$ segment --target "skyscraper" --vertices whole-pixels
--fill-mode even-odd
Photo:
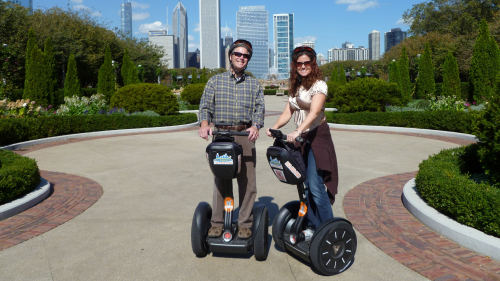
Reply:
[[[379,60],[380,58],[380,32],[375,30],[373,30],[373,31],[369,33],[368,39],[369,45],[369,59],[372,60]]]
[[[274,36],[274,67],[277,68],[277,72],[282,75],[285,79],[289,78],[291,55],[294,45],[294,14],[273,14]]]
[[[188,64],[187,59],[188,61],[188,26],[187,11],[184,6],[179,2],[176,6],[173,11],[173,34],[177,39],[178,45],[177,43],[178,49],[178,58],[176,62],[176,68],[187,68]]]
[[[407,32],[403,31],[402,32],[400,28],[393,28],[395,29],[391,29],[391,31],[387,32],[385,32],[385,52],[389,51],[392,47],[398,44],[406,38],[407,34]]]
[[[265,6],[240,6],[237,15],[237,39],[243,39],[252,42],[253,52],[252,58],[248,64],[247,70],[251,72],[256,78],[260,78],[269,72],[269,50],[268,52],[269,40],[268,11],[265,10]]]
[[[226,33],[226,36],[224,40],[224,48],[228,47],[226,46],[231,46],[233,43],[233,39],[232,35],[230,36],[229,37]]]
[[[342,44],[342,48],[335,47],[329,50],[328,51],[328,62],[353,60],[356,61],[369,60],[369,49],[364,48],[363,46],[359,46],[358,48],[354,48],[354,44],[350,42],[346,41],[346,42]]]
[[[157,30],[155,31],[149,31],[149,40],[150,44],[158,45],[156,46],[163,48],[164,56],[160,60],[163,65],[169,68],[174,68],[174,63],[177,59],[176,56],[177,52],[175,52],[175,39],[174,35],[168,35],[167,30]]]
[[[313,48],[311,49],[315,49],[315,43],[311,41],[306,41],[302,43],[301,46],[307,46]]]
[[[132,8],[131,3],[129,0],[125,0],[125,4],[121,4],[121,29],[123,36],[127,37],[131,39],[132,37]]]
[[[200,41],[201,53],[200,66],[201,68],[205,67],[211,69],[219,68],[221,63],[221,52],[222,54],[220,35],[220,0],[199,0],[200,14]]]

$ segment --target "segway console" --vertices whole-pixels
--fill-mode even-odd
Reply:
[[[213,238],[208,236],[208,231],[211,226],[210,220],[212,215],[212,210],[210,206],[207,202],[200,202],[194,213],[191,231],[191,239],[193,251],[197,257],[204,257],[209,252],[236,253],[244,254],[253,249],[256,260],[265,260],[267,257],[268,215],[268,209],[263,205],[254,206],[254,219],[252,227],[252,236],[248,239],[240,239],[237,235],[238,230],[237,221],[233,221],[234,200],[232,186],[232,181],[238,174],[241,170],[242,160],[242,149],[240,145],[234,141],[234,136],[248,136],[249,132],[241,132],[220,129],[212,132],[213,137],[212,142],[206,147],[206,157],[209,163],[211,170],[215,177],[223,181],[225,188],[223,195],[224,199],[224,223],[222,236]],[[216,128],[224,127],[230,127],[232,124],[221,124],[216,124]]]
[[[304,182],[306,178],[306,167],[300,151],[293,144],[286,142],[286,137],[281,131],[269,129],[275,139],[274,145],[268,148],[266,156],[270,166],[276,176],[281,182],[297,186],[300,201],[293,201],[284,205],[275,217],[272,229],[272,235],[276,245],[283,250],[290,252],[306,261],[311,263],[318,272],[324,275],[334,275],[342,272],[348,268],[354,260],[357,244],[356,234],[350,222],[342,218],[334,218],[321,224],[311,237],[306,237],[305,231],[305,222],[308,208],[304,186]],[[298,137],[296,141],[303,142],[302,138]]]

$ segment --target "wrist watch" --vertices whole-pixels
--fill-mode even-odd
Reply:
[[[259,131],[260,129],[261,128],[259,124],[255,123],[253,124]]]

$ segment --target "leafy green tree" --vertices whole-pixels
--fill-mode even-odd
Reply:
[[[137,68],[138,83],[143,83],[144,81],[144,67],[142,65],[138,65]]]
[[[500,184],[500,109],[500,96],[498,93],[490,99],[486,109],[482,116],[478,120],[475,134],[480,141],[478,142],[479,148],[478,152],[481,165],[486,174],[489,176],[493,183]]]
[[[344,85],[348,82],[347,81],[344,68],[341,64],[339,70],[339,83],[340,85]]]
[[[123,84],[124,86],[129,84],[128,77],[130,70],[130,62],[129,53],[128,49],[125,49],[122,61],[121,74],[123,80]]]
[[[411,99],[411,94],[412,92],[411,87],[411,83],[409,73],[409,62],[406,47],[403,47],[401,54],[401,56],[398,62],[398,68],[400,75],[400,82],[401,94],[403,99],[409,102]]]
[[[56,64],[51,37],[47,37],[44,47],[44,68],[45,66],[44,77],[46,83],[47,83],[45,96],[47,97],[48,103],[52,105],[56,105],[60,103],[59,99],[57,96],[58,89],[57,85],[56,72],[55,74],[56,68]]]
[[[335,83],[339,83],[339,79],[338,68],[337,66],[334,66],[332,71],[330,81]]]
[[[33,48],[37,45],[34,31],[31,27],[28,34],[28,42],[26,46],[26,58],[25,62],[26,76],[25,80],[24,85],[25,92],[24,95],[29,96],[33,95],[31,93],[33,84],[32,84],[35,78],[30,76],[33,74],[29,70],[31,66],[30,57],[32,53]]]
[[[491,96],[496,76],[492,77],[493,73],[497,72],[496,58],[498,57],[498,47],[491,48],[492,44],[487,23],[486,20],[482,20],[479,31],[473,51],[471,65],[469,75],[472,90],[470,98],[475,101],[477,101],[486,96]]]
[[[365,78],[366,76],[367,71],[366,68],[362,67],[360,71],[360,78]]]
[[[431,55],[430,47],[427,42],[423,55],[421,57],[419,64],[419,76],[417,84],[418,84],[418,88],[417,97],[421,99],[428,99],[430,94],[435,95],[436,89],[434,75],[434,70]]]
[[[32,101],[36,101],[37,104],[46,106],[48,103],[46,93],[47,95],[47,84],[45,78],[45,73],[46,69],[44,65],[45,60],[44,55],[40,49],[36,45],[31,48],[31,53],[29,56],[30,66],[27,72],[27,80],[24,84],[28,85],[28,89],[25,89],[23,97],[25,99],[29,99]]]
[[[188,73],[186,72],[184,72],[182,76],[182,83],[183,87],[186,87],[189,83]]]
[[[461,87],[458,66],[455,58],[452,53],[448,53],[448,55],[444,64],[443,86],[442,87],[443,96],[452,96],[461,97]]]
[[[392,61],[390,66],[389,81],[391,83],[396,83],[398,86],[399,91],[400,89],[400,73],[398,69],[398,64],[396,61]]]
[[[68,71],[65,78],[64,91],[64,96],[67,97],[71,97],[75,95],[77,96],[81,96],[81,87],[80,82],[78,77],[78,73],[76,60],[74,54],[70,54],[67,67]]]
[[[192,71],[192,75],[191,84],[197,84],[198,82],[197,71],[193,69]]]
[[[99,94],[103,94],[105,99],[109,105],[111,98],[115,91],[115,80],[114,71],[112,63],[111,54],[109,46],[105,48],[106,50],[104,62],[99,70],[97,90]]]
[[[129,70],[128,74],[127,75],[127,85],[135,84],[140,83],[138,72],[137,68],[133,62],[129,62],[128,70]]]
[[[199,83],[207,83],[208,81],[206,69],[204,66],[203,69],[202,73],[200,77]]]

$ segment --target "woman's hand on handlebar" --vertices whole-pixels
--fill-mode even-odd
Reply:
[[[199,130],[198,133],[199,137],[200,137],[208,141],[208,136],[212,136],[212,128],[208,125],[202,125]]]
[[[274,139],[274,137],[270,131],[270,129],[274,129],[272,128],[267,128],[266,131],[266,135],[270,137],[273,137]]]
[[[295,131],[287,135],[287,141],[289,142],[294,143],[296,142],[296,138],[300,137],[301,134],[297,131]]]

